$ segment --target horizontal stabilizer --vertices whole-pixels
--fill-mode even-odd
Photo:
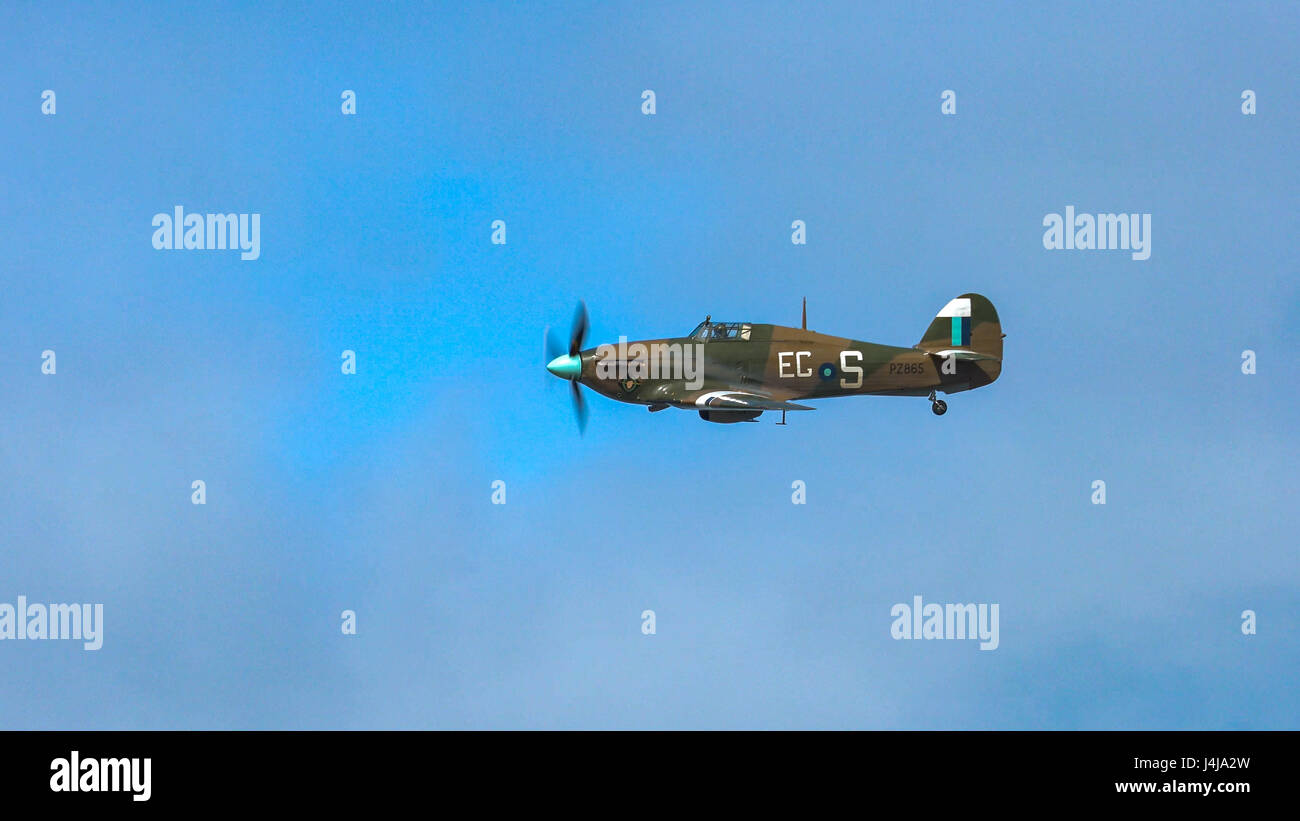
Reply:
[[[946,358],[950,356],[959,361],[991,361],[1000,362],[1001,358],[971,350],[963,349],[946,349],[934,351],[925,351],[934,356],[942,358]]]

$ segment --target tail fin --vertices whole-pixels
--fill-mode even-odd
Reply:
[[[986,297],[973,293],[967,293],[949,301],[939,312],[916,347],[933,354],[949,355],[954,353],[956,359],[981,362],[981,369],[994,379],[1000,371],[1003,348],[1003,334],[996,309]]]

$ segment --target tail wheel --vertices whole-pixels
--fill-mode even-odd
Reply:
[[[932,410],[935,415],[940,416],[944,415],[947,410],[947,403],[943,400],[935,400],[932,405]]]

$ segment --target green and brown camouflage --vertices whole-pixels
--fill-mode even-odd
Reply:
[[[699,411],[704,420],[716,422],[751,421],[765,411],[814,410],[800,401],[855,395],[930,397],[935,414],[946,412],[946,403],[936,398],[937,393],[951,394],[991,384],[1000,375],[1004,335],[994,305],[981,294],[967,293],[946,303],[915,346],[907,347],[885,345],[772,324],[704,321],[688,336],[603,345],[553,359],[547,369],[617,401],[647,405],[652,412],[672,407]],[[581,315],[581,332],[585,334],[585,313]],[[650,367],[655,356],[660,356],[657,368]]]

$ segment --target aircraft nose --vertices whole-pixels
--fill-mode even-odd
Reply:
[[[574,379],[581,375],[581,361],[580,357],[566,354],[556,357],[546,366],[548,371],[558,377],[568,379]]]

